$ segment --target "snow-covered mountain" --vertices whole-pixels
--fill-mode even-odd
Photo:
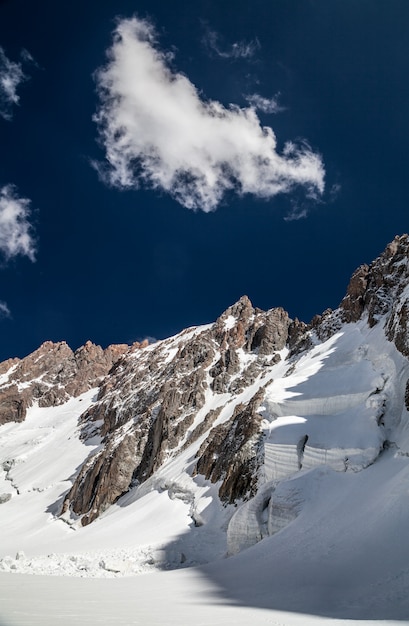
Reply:
[[[209,563],[203,570],[232,600],[251,605],[331,614],[328,601],[337,615],[375,617],[409,617],[409,546],[406,540],[409,514],[409,235],[398,236],[372,264],[361,266],[352,277],[344,299],[335,311],[327,310],[308,325],[293,319],[280,307],[265,312],[253,307],[245,295],[210,325],[187,329],[171,338],[150,345],[110,346],[105,351],[89,342],[74,353],[65,343],[46,343],[23,360],[13,359],[0,364],[0,571],[111,577]]]

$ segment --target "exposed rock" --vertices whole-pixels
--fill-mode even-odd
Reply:
[[[311,346],[310,327],[306,323],[295,318],[289,325],[288,334],[288,346],[290,351],[289,358],[308,348]]]
[[[216,343],[220,345],[220,358],[209,373],[212,378],[211,388],[215,393],[236,392],[242,390],[245,380],[231,382],[232,376],[238,373],[241,367],[238,350],[242,349],[245,353],[252,353],[262,356],[273,355],[284,348],[287,342],[290,320],[286,311],[281,308],[275,308],[265,312],[259,309],[254,309],[247,296],[243,296],[236,304],[229,308],[219,317],[214,326],[212,334]]]
[[[254,315],[254,310],[248,296],[242,296],[239,301],[227,309],[216,321],[213,328],[213,335],[215,340],[220,346],[223,352],[227,345],[237,349],[243,347],[247,339],[246,334]]]
[[[124,493],[134,485],[147,480],[169,456],[190,445],[209,430],[219,414],[220,409],[211,410],[196,428],[188,434],[197,414],[205,404],[206,393],[221,394],[240,390],[260,376],[266,359],[270,365],[280,360],[278,352],[285,347],[290,321],[286,312],[280,308],[265,312],[254,308],[247,297],[243,296],[237,303],[227,309],[210,328],[199,331],[188,329],[175,338],[159,342],[134,357],[132,350],[117,362],[101,386],[97,402],[81,418],[83,439],[100,435],[105,447],[83,467],[66,499],[64,509],[70,508],[77,514],[83,515],[83,523],[89,523],[107,502],[114,502],[118,495],[117,485],[112,489],[108,480],[98,480],[99,472],[108,467],[121,451],[113,442],[120,436],[123,440],[133,439],[136,448],[130,471],[123,475],[122,488]],[[231,498],[251,488],[250,473],[254,462],[252,450],[249,459],[245,458],[245,450],[252,448],[247,439],[235,456],[235,465],[226,474],[222,497]],[[252,411],[243,407],[242,417],[235,414],[234,429],[246,436],[253,427],[245,424]],[[251,363],[241,375],[241,355],[250,354],[258,363]],[[249,423],[256,423],[257,419],[252,416]]]
[[[265,311],[253,307],[248,297],[243,295],[237,303],[230,307],[219,317],[214,326],[213,334],[216,342],[220,344],[222,351],[227,344],[234,349],[243,348],[246,352],[255,351],[261,354],[270,354],[275,351],[279,351],[285,347],[287,339],[290,321],[287,312],[280,307]]]
[[[257,412],[264,396],[264,390],[262,387],[250,401],[247,405],[239,404],[236,408],[231,419],[227,423],[214,427],[198,452],[198,459],[195,470],[196,473],[204,474],[206,478],[214,482],[222,481],[219,491],[219,495],[222,501],[232,503],[239,499],[245,498],[255,494],[257,483],[257,460],[261,439],[260,429],[261,417]]]
[[[235,349],[229,346],[222,354],[220,358],[214,366],[209,372],[210,375],[213,379],[211,386],[212,390],[216,393],[222,393],[226,391],[232,375],[238,373],[240,369],[240,363],[238,355]]]
[[[217,409],[213,409],[208,412],[204,418],[198,425],[189,435],[182,449],[184,449],[194,443],[211,428],[218,417],[219,417],[222,407],[218,407]]]
[[[315,330],[321,341],[340,329],[340,323],[354,323],[366,316],[370,327],[375,326],[383,318],[386,334],[389,340],[394,342],[398,350],[405,356],[409,356],[409,296],[405,297],[404,292],[409,282],[409,236],[405,234],[396,237],[370,265],[362,265],[354,273],[349,283],[346,295],[343,299],[338,310],[330,313],[326,312],[321,316],[317,316],[308,327],[308,331]],[[290,335],[294,332],[290,328]]]
[[[10,373],[7,379],[0,387],[0,424],[11,421],[20,421],[24,420],[27,408],[36,400],[40,407],[54,406],[66,402],[71,396],[75,397],[92,388],[97,386],[107,374],[113,365],[130,347],[126,345],[110,346],[105,350],[89,341],[74,353],[65,342],[54,343],[47,341],[34,352],[23,359],[10,359],[0,365],[0,369],[3,374]]]
[[[398,350],[405,356],[409,356],[409,294],[405,295],[407,286],[409,282],[409,235],[398,236],[388,245],[383,253],[370,265],[368,270],[365,291],[363,295],[364,309],[368,315],[368,322],[370,326],[374,326],[382,316],[385,316],[385,331],[389,340],[394,342]]]
[[[104,454],[98,453],[91,457],[83,466],[77,479],[64,502],[62,512],[66,511],[70,504],[73,512],[79,515],[86,512],[81,521],[83,525],[89,524],[102,512],[118,499],[127,489],[132,478],[132,472],[138,457],[138,446],[134,433],[129,433],[115,446],[114,441],[107,444]]]
[[[396,238],[372,264],[361,266],[352,276],[344,299],[335,311],[328,309],[307,324],[296,319],[292,321],[281,307],[263,311],[253,307],[247,295],[230,307],[211,326],[187,329],[174,337],[148,346],[146,342],[102,348],[89,342],[74,352],[64,343],[47,342],[25,360],[14,359],[0,365],[0,424],[10,420],[21,421],[28,407],[36,400],[42,407],[58,404],[93,387],[99,387],[97,401],[79,418],[83,442],[98,436],[102,446],[79,469],[63,505],[63,511],[80,516],[83,524],[87,524],[128,491],[150,478],[167,460],[192,446],[192,459],[200,444],[194,471],[219,484],[219,495],[224,502],[231,503],[251,497],[257,489],[257,477],[263,445],[261,438],[261,406],[265,385],[275,374],[272,368],[282,359],[281,350],[289,348],[288,368],[279,367],[280,376],[296,367],[300,353],[326,340],[339,330],[343,324],[367,319],[372,326],[382,320],[387,336],[404,356],[409,356],[409,261],[409,236]],[[409,382],[404,400],[409,408]]]
[[[27,389],[19,390],[17,384],[12,384],[0,391],[0,425],[1,425],[10,421],[20,422],[24,420],[28,404],[30,400],[30,395]]]
[[[409,379],[406,384],[405,391],[405,405],[408,412],[409,410]]]
[[[98,434],[104,439],[104,448],[83,467],[66,498],[63,509],[71,508],[74,513],[84,515],[82,524],[89,523],[103,510],[107,503],[111,504],[134,484],[146,480],[160,466],[167,454],[179,444],[192,424],[196,413],[204,405],[207,386],[206,369],[214,356],[210,333],[204,332],[199,337],[181,344],[173,358],[169,362],[168,353],[171,340],[161,342],[151,347],[150,351],[135,358],[132,351],[116,364],[100,389],[98,400],[81,418],[84,440]],[[121,464],[125,446],[127,453],[126,471],[121,469],[121,482],[110,480],[111,468]],[[116,445],[119,439],[122,446]]]
[[[16,358],[10,358],[1,363],[0,364],[0,375],[7,373],[10,369],[18,363],[19,363],[20,359]]]
[[[358,321],[363,313],[365,304],[365,296],[368,283],[368,278],[369,266],[365,264],[360,266],[354,273],[351,278],[348,286],[346,294],[340,305],[343,310],[343,321],[348,323]]]
[[[256,317],[262,321],[255,331],[251,341],[251,351],[256,350],[259,355],[269,355],[276,351],[282,350],[286,345],[290,323],[288,314],[283,308],[275,308],[266,312],[263,317],[259,315]]]
[[[84,345],[74,352],[75,370],[75,374],[73,379],[66,384],[65,388],[67,393],[75,397],[86,391],[107,375],[114,363],[120,359],[129,349],[129,345],[123,344],[113,346],[109,346],[105,350],[89,341]]]
[[[345,297],[340,305],[343,312],[342,319],[347,322],[356,322],[365,311],[368,315],[368,322],[370,326],[374,326],[382,315],[389,314],[389,319],[394,317],[394,306],[406,285],[409,277],[408,267],[409,261],[408,257],[409,251],[409,238],[407,234],[397,237],[387,246],[383,253],[368,266],[364,265],[359,268],[352,277]]]
[[[389,340],[394,342],[397,348],[404,356],[409,357],[409,299],[406,299],[406,301],[395,306],[391,315],[386,325],[386,334]]]

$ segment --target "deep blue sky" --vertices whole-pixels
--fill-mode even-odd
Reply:
[[[0,187],[13,183],[20,197],[31,199],[30,217],[37,248],[35,263],[22,254],[3,262],[0,268],[0,300],[7,304],[11,315],[0,320],[0,359],[28,354],[46,340],[66,340],[74,349],[89,339],[105,347],[108,343],[129,342],[149,336],[164,338],[188,326],[212,321],[244,293],[261,309],[282,306],[293,316],[309,321],[313,315],[340,303],[353,269],[377,256],[394,236],[408,231],[409,113],[409,2],[405,0],[199,0],[187,4],[186,0],[105,0],[58,3],[53,1],[1,0],[0,5],[0,45],[8,59],[18,63],[22,48],[30,53],[36,64],[24,62],[23,69],[30,78],[18,87],[19,105],[12,107],[12,119],[0,119]],[[245,94],[254,93],[270,98],[276,95],[283,111],[273,114],[258,113],[262,124],[273,128],[280,153],[286,141],[306,139],[314,152],[320,154],[326,171],[326,190],[319,201],[307,200],[303,188],[262,200],[252,195],[227,194],[215,212],[187,210],[164,191],[148,189],[120,190],[103,184],[90,162],[104,160],[105,154],[93,116],[99,106],[94,72],[105,63],[117,17],[130,18],[134,14],[155,24],[160,50],[173,52],[172,70],[183,73],[198,88],[202,98],[246,108]],[[236,42],[254,45],[252,56],[227,56]],[[303,219],[285,220],[296,207],[309,212]],[[218,53],[209,43],[209,32],[217,33]]]

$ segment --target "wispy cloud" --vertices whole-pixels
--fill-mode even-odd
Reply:
[[[307,208],[304,206],[300,206],[297,204],[293,204],[292,208],[291,209],[288,213],[283,219],[288,222],[295,221],[306,218],[308,214]]]
[[[29,62],[34,62],[31,56],[25,49],[21,53],[21,62],[13,62],[7,57],[2,47],[0,47],[0,114],[4,119],[9,120],[12,118],[12,113],[13,105],[19,105],[19,97],[17,93],[17,89],[23,81],[27,80],[27,76],[23,70],[23,64]]]
[[[341,185],[337,183],[334,183],[331,187],[329,191],[329,200],[330,202],[334,202],[338,197],[341,191]]]
[[[219,57],[227,59],[237,59],[242,58],[247,59],[253,57],[254,55],[260,47],[260,42],[256,39],[250,42],[242,41],[236,42],[227,46],[222,43],[220,35],[216,32],[207,28],[203,40],[203,41],[208,50],[215,54]]]
[[[248,103],[255,109],[263,112],[269,114],[278,113],[284,110],[284,107],[280,106],[278,100],[278,95],[272,98],[267,98],[257,94],[246,95],[245,97]]]
[[[289,141],[279,155],[274,131],[269,127],[262,127],[254,106],[243,108],[232,105],[227,108],[217,101],[205,100],[187,77],[171,68],[169,55],[159,48],[156,33],[151,23],[134,17],[119,22],[114,34],[113,46],[108,50],[108,63],[95,74],[101,104],[94,118],[98,125],[100,137],[106,153],[106,163],[97,165],[100,174],[106,182],[119,188],[137,188],[142,185],[167,192],[186,208],[199,209],[207,212],[215,209],[228,191],[270,199],[280,193],[290,192],[295,187],[302,186],[310,197],[321,195],[324,189],[324,167],[320,156],[312,151],[306,142],[297,145]]]
[[[11,317],[11,313],[8,306],[4,301],[0,301],[0,319],[6,318],[10,318]]]
[[[28,199],[19,197],[15,188],[11,185],[7,185],[0,188],[0,251],[7,261],[19,255],[27,256],[31,261],[35,261],[35,254],[36,250],[35,243],[32,233],[32,227],[29,221],[30,211],[30,202]]]

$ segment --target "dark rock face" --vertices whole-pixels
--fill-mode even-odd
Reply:
[[[344,323],[355,323],[366,316],[370,327],[374,327],[382,318],[388,339],[394,342],[398,350],[405,356],[409,356],[409,328],[408,324],[409,296],[405,297],[404,291],[409,282],[409,235],[396,236],[382,254],[369,265],[361,265],[352,275],[345,296],[336,311],[326,310],[322,315],[316,315],[308,325],[296,319],[290,324],[288,335],[288,345],[291,357],[299,354],[313,345],[313,336],[322,341],[327,339],[338,331]]]
[[[290,356],[293,356],[310,347],[311,343],[310,332],[311,328],[308,324],[295,318],[290,324],[288,332],[288,345],[290,352]]]
[[[375,326],[382,318],[386,335],[389,340],[394,342],[398,350],[405,356],[409,356],[409,328],[408,324],[409,306],[409,295],[405,297],[405,290],[409,282],[409,235],[398,236],[387,246],[383,253],[369,265],[362,265],[355,271],[350,280],[346,294],[337,310],[333,311],[329,309],[322,314],[314,317],[310,324],[306,325],[295,320],[290,326],[289,333],[289,345],[292,355],[298,354],[312,345],[311,340],[314,333],[319,340],[325,340],[339,330],[343,323],[355,323],[366,316],[370,327]]]
[[[89,389],[96,387],[107,374],[113,364],[117,360],[130,348],[126,345],[110,347],[105,350],[89,342],[74,352],[69,347],[65,342],[56,343],[45,342],[40,348],[22,360],[14,359],[1,364],[1,370],[4,374],[12,368],[7,380],[0,387],[0,425],[9,421],[20,421],[24,420],[27,408],[37,401],[40,407],[54,406],[64,403],[72,396],[76,397]]]
[[[71,500],[66,499],[63,505],[62,514],[66,511],[71,501],[73,512],[79,515],[87,510],[87,514],[82,518],[82,524],[87,525],[119,498],[127,489],[132,478],[132,469],[137,461],[138,455],[138,447],[135,434],[131,433],[114,446],[113,442],[109,442],[106,447],[106,453],[93,456],[90,461],[83,465],[73,487],[70,492]]]
[[[369,278],[365,298],[365,307],[368,312],[368,320],[371,327],[376,324],[380,316],[388,314],[389,321],[396,314],[396,306],[404,289],[407,285],[409,276],[408,267],[409,241],[408,235],[397,237],[387,246],[385,250],[370,266]]]
[[[286,345],[290,320],[286,311],[281,308],[275,308],[265,312],[257,308],[254,310],[247,296],[243,296],[237,303],[227,309],[215,322],[213,334],[216,341],[224,350],[228,346],[235,349],[241,348],[248,352],[257,350],[257,354],[266,355],[283,349]],[[229,324],[231,319],[235,320],[234,326]]]
[[[20,422],[24,420],[28,404],[30,399],[26,389],[19,392],[18,385],[12,384],[2,391],[0,397],[0,425],[10,421]]]
[[[354,273],[351,278],[348,286],[346,295],[339,306],[343,309],[343,321],[348,323],[357,321],[360,319],[365,307],[365,297],[368,284],[368,279],[369,265],[361,265]]]
[[[224,313],[210,328],[186,330],[175,338],[163,341],[136,355],[131,351],[116,365],[101,387],[97,402],[81,417],[84,439],[100,434],[104,445],[82,468],[65,500],[64,511],[71,510],[78,515],[83,515],[82,523],[87,524],[133,485],[141,483],[151,477],[169,456],[189,447],[208,432],[219,416],[221,408],[215,408],[203,415],[196,425],[195,420],[205,404],[207,394],[237,394],[263,374],[266,358],[270,364],[281,360],[278,352],[285,347],[290,323],[287,313],[281,308],[265,312],[254,308],[245,295]],[[257,445],[248,443],[256,434],[259,418],[256,414],[256,404],[262,397],[256,394],[251,404],[241,406],[227,426],[221,429],[224,435],[232,428],[235,432],[228,438],[242,442],[233,453],[234,463],[230,468],[230,457],[226,457],[222,470],[225,474],[221,496],[230,502],[252,489],[252,472],[255,461],[254,456]],[[251,364],[242,372],[241,355],[250,355]],[[120,482],[114,478],[112,467],[116,466],[121,458]],[[216,470],[209,473],[210,480],[218,480]]]
[[[404,400],[406,409],[409,413],[409,378],[406,384]]]
[[[374,326],[385,315],[385,330],[387,338],[394,343],[399,351],[405,356],[409,356],[409,294],[405,296],[405,290],[409,283],[409,235],[398,236],[387,246],[383,253],[368,266],[361,266],[353,275],[345,299],[341,302],[342,320],[348,322],[356,322],[363,314],[367,312],[369,325]]]
[[[260,389],[254,396],[247,405],[239,404],[228,422],[213,428],[208,437],[198,452],[198,460],[194,472],[202,474],[213,482],[223,481],[219,490],[219,496],[222,501],[232,503],[239,499],[254,496],[257,486],[257,460],[261,442],[260,428],[261,418],[257,411],[264,397],[264,389]]]

